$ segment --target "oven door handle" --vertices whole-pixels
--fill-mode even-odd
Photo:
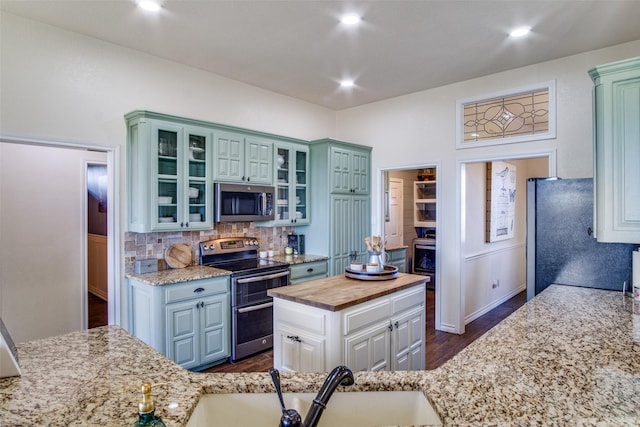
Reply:
[[[416,250],[417,249],[420,249],[435,250],[435,245],[415,245]]]
[[[264,275],[247,278],[241,278],[237,279],[237,283],[239,284],[248,283],[265,280],[268,280],[281,277],[287,276],[289,275],[289,271],[284,271],[286,272],[281,272],[268,275]]]
[[[245,313],[260,310],[266,308],[272,307],[273,306],[273,302],[269,302],[265,303],[253,306],[242,308],[237,309],[239,314],[240,313]]]

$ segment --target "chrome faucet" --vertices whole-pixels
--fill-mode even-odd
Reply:
[[[304,422],[301,422],[300,414],[294,409],[286,409],[284,403],[281,389],[279,372],[273,368],[269,370],[277,394],[280,401],[282,412],[280,427],[316,427],[324,410],[329,400],[333,393],[339,385],[349,386],[354,384],[354,379],[352,371],[345,366],[337,366],[329,374],[315,398],[305,418]]]

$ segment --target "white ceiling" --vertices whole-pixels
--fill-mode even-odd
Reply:
[[[137,8],[133,0],[0,0],[0,10],[29,18],[208,71],[262,88],[337,110],[346,108],[595,49],[640,39],[640,0],[560,1],[471,0],[411,1],[237,0],[233,1],[203,0],[164,0],[161,14],[154,16]],[[337,21],[340,14],[355,11],[363,17],[362,26],[348,29]],[[533,33],[526,39],[509,39],[507,33],[513,26],[530,25]],[[353,78],[356,86],[350,90],[339,90],[337,82],[343,78]]]

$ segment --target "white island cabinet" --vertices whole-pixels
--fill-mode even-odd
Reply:
[[[424,339],[425,331],[425,285],[427,277],[400,273],[397,279],[386,281],[360,281],[347,278],[341,275],[269,291],[274,298],[274,367],[284,372],[326,372],[338,365],[345,365],[354,371],[371,370],[423,370],[425,365]]]

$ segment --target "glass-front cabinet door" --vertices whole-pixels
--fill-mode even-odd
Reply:
[[[308,147],[291,144],[275,144],[275,167],[276,205],[275,222],[284,225],[304,225],[309,223],[309,203],[308,180],[309,162]]]
[[[204,129],[177,126],[159,122],[154,124],[151,134],[157,158],[156,183],[152,193],[156,205],[153,230],[177,230],[210,228],[212,219],[212,196],[210,170],[210,163],[211,139],[210,132]]]

